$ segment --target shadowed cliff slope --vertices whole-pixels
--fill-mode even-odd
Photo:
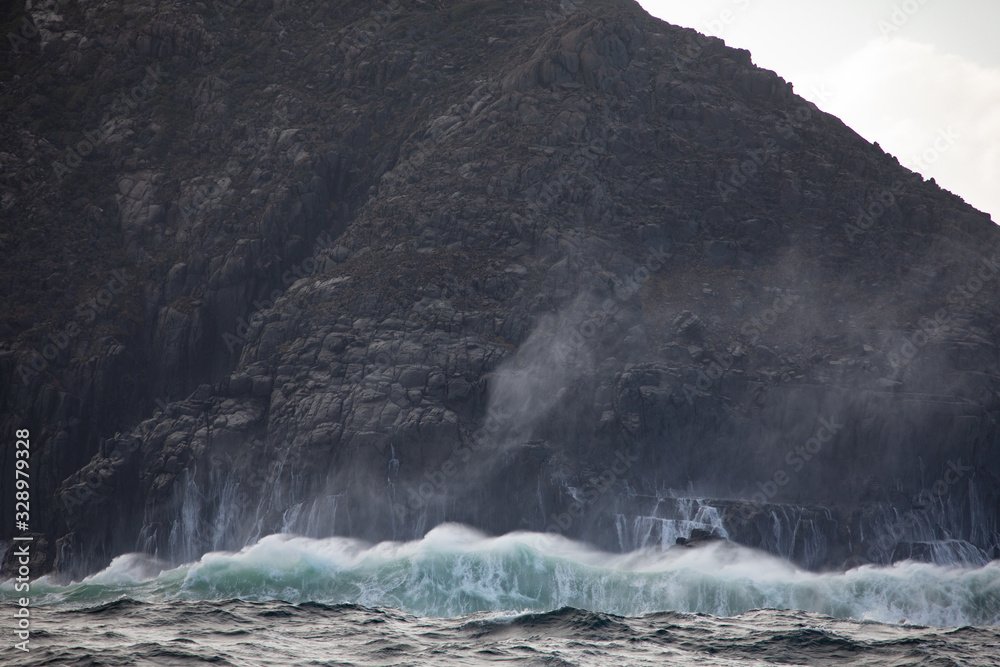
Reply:
[[[2,74],[3,300],[0,396],[8,464],[14,428],[30,428],[40,565],[78,576],[134,549],[181,561],[278,531],[384,539],[414,539],[442,521],[461,521],[492,532],[548,529],[621,550],[715,533],[819,569],[903,558],[977,562],[1000,556],[996,277],[1000,267],[1000,237],[989,217],[917,175],[793,92],[789,84],[720,41],[652,19],[633,2],[350,2],[318,6],[251,0],[233,6],[130,2],[118,9],[54,3],[29,14],[38,34],[18,42]]]

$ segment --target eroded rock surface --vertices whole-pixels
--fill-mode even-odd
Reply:
[[[4,250],[3,409],[7,429],[31,427],[46,565],[77,576],[137,548],[181,561],[278,531],[384,539],[414,539],[442,521],[461,521],[489,531],[554,530],[617,550],[674,542],[696,530],[770,550],[817,569],[909,557],[986,559],[1000,556],[996,279],[1000,236],[988,217],[918,176],[795,93],[777,74],[755,67],[748,52],[653,19],[632,2],[438,2],[343,3],[319,8],[253,0],[229,9],[130,1],[113,22],[96,6],[66,5],[13,61],[3,91]],[[70,169],[71,154],[95,127],[95,146]]]

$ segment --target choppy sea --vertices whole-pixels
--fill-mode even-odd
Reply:
[[[865,566],[845,572],[813,573],[763,553],[720,541],[699,547],[609,554],[555,535],[522,532],[491,538],[463,526],[444,525],[415,542],[370,544],[347,538],[316,539],[274,534],[236,553],[210,553],[193,563],[172,567],[140,554],[121,555],[102,571],[79,582],[33,581],[31,589],[31,636],[28,653],[16,648],[12,621],[18,596],[11,581],[0,584],[0,625],[5,635],[0,651],[3,665],[473,665],[503,663],[534,665],[790,665],[1000,666],[1000,561],[973,569],[907,562],[888,567]]]

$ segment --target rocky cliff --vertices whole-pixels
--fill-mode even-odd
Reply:
[[[13,431],[30,428],[38,565],[78,577],[123,552],[144,550],[176,562],[277,532],[408,540],[444,521],[461,521],[488,531],[552,530],[618,550],[713,534],[778,553],[814,569],[899,559],[980,562],[1000,556],[1000,449],[997,445],[1000,235],[990,218],[910,171],[722,41],[652,19],[633,1],[399,0],[298,5],[277,0],[204,3],[47,1],[6,16],[8,55],[0,73],[3,267],[2,387],[5,517],[13,505]]]

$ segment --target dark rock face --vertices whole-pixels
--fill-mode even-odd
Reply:
[[[978,562],[1000,556],[996,282],[1000,235],[988,217],[907,170],[723,42],[652,19],[632,2],[436,2],[342,3],[317,9],[255,0],[226,12],[130,2],[115,22],[66,6],[43,39],[25,46],[4,82],[4,217],[5,289],[2,405],[5,429],[31,428],[38,530],[47,539],[47,566],[75,576],[102,566],[117,553],[142,549],[179,561],[278,531],[384,539],[414,539],[442,521],[461,521],[488,531],[554,530],[617,550],[723,536],[820,569],[909,558]]]

